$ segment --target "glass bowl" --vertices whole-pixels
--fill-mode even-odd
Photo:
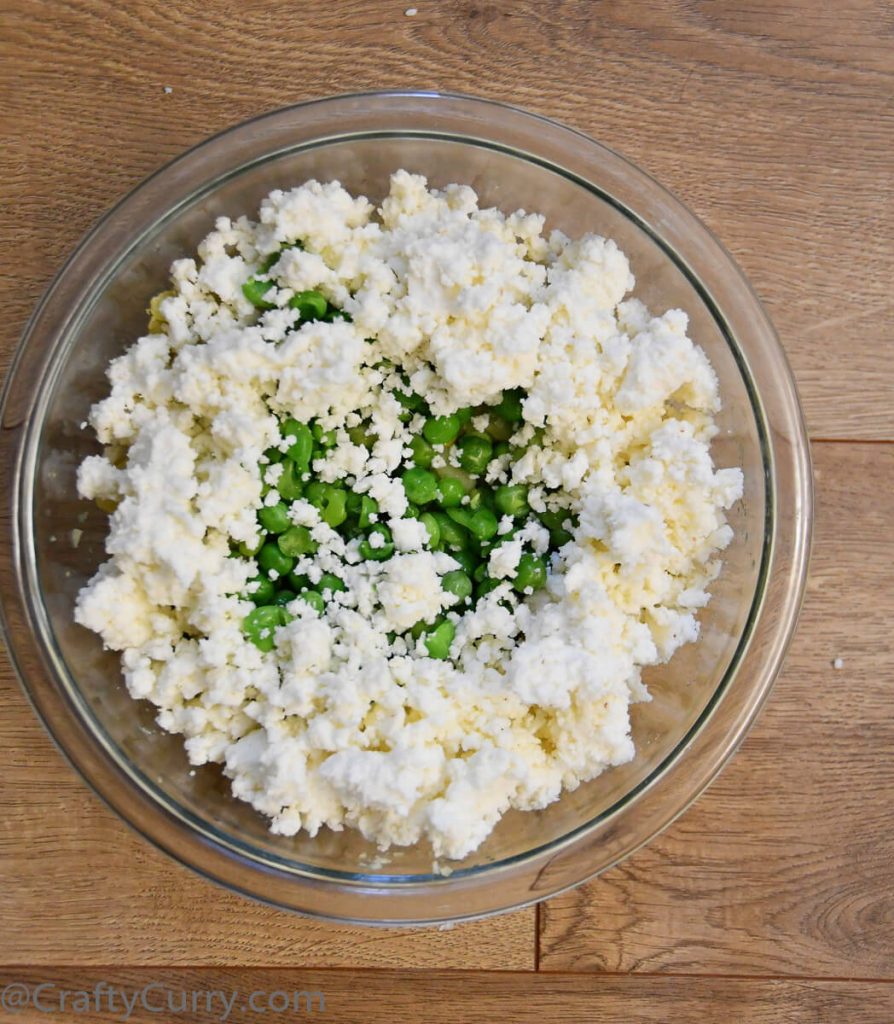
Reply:
[[[228,887],[280,906],[327,918],[381,924],[426,923],[471,918],[522,906],[580,883],[616,863],[665,828],[702,791],[740,742],[770,690],[794,628],[806,577],[813,498],[808,447],[793,379],[768,318],[735,263],[711,234],[677,199],[621,157],[579,133],[506,105],[453,95],[404,91],[336,97],[273,112],[232,128],[187,152],[143,183],[98,223],[60,271],[28,323],[7,380],[2,405],[2,465],[10,503],[1,600],[8,645],[26,692],[57,743],[94,790],[132,826],[178,860]],[[92,403],[105,393],[108,361],[144,332],[148,298],[164,288],[171,260],[192,253],[218,214],[254,214],[263,195],[310,179],[336,180],[376,201],[386,192],[389,173],[400,168],[423,173],[435,187],[458,181],[475,187],[483,205],[543,212],[548,224],[574,236],[593,231],[615,239],[631,259],[639,296],[656,312],[679,306],[690,315],[691,336],[704,348],[719,376],[724,405],[712,454],[719,465],[744,467],[746,496],[730,512],[735,537],[701,620],[701,639],[646,676],[654,700],[631,709],[636,758],[582,786],[540,812],[509,812],[484,844],[443,876],[433,872],[431,849],[424,844],[383,854],[353,831],[323,832],[315,838],[272,836],[261,816],[230,795],[227,781],[214,766],[190,771],[180,739],[157,728],[152,707],[128,697],[116,657],[71,619],[76,594],[104,558],[105,515],[75,494],[75,467],[97,444],[81,426]]]

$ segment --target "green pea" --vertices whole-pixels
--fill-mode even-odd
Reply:
[[[258,606],[267,605],[274,601],[276,590],[274,583],[266,577],[258,576],[250,580],[244,596]]]
[[[402,476],[402,483],[408,500],[421,505],[434,501],[437,496],[438,481],[434,474],[428,470],[416,467],[405,471]]]
[[[481,583],[488,577],[488,566],[486,562],[480,562],[475,568],[473,572],[473,578],[476,584]]]
[[[312,435],[314,440],[321,448],[328,449],[334,447],[337,442],[337,435],[335,430],[324,430],[319,423],[314,423],[312,427]]]
[[[280,606],[286,605],[296,598],[297,595],[292,591],[288,589],[282,589],[276,593],[273,603]]]
[[[423,428],[423,434],[426,440],[433,445],[438,444],[444,445],[452,443],[458,435],[462,425],[459,417],[455,413],[450,415],[433,417],[427,420]]]
[[[317,585],[317,589],[324,595],[328,592],[332,593],[337,592],[344,592],[347,586],[341,578],[331,573],[323,573]]]
[[[280,462],[283,458],[283,453],[276,447],[270,447],[265,450],[263,454],[268,464],[275,464]],[[261,468],[265,470],[266,466]]]
[[[300,477],[301,473],[291,459],[286,459],[283,463],[283,470],[276,484],[276,488],[282,498],[292,502],[303,496],[304,486]]]
[[[472,581],[467,573],[462,570],[455,570],[447,573],[443,576],[441,581],[442,587],[445,591],[454,595],[461,600],[463,600],[471,596],[473,590]]]
[[[291,524],[288,514],[288,509],[284,503],[279,502],[274,505],[262,507],[258,512],[258,519],[264,529],[273,534],[280,534],[287,530]]]
[[[393,555],[394,547],[391,532],[385,524],[377,524],[371,528],[368,537],[359,544],[359,552],[362,558],[373,561],[386,561]],[[383,538],[383,543],[379,546],[374,546],[369,539],[375,534]]]
[[[256,556],[265,540],[264,535],[259,535],[257,539],[254,543],[240,542],[237,549],[240,555],[247,558],[252,558]]]
[[[419,521],[424,525],[428,534],[428,547],[432,549],[436,549],[440,541],[441,533],[438,521],[433,514],[426,512],[419,517]]]
[[[447,508],[458,507],[461,503],[462,499],[465,495],[466,490],[461,481],[454,477],[441,477],[437,483],[437,492],[436,496],[439,503],[442,507]]]
[[[465,427],[475,414],[474,408],[470,407],[464,407],[456,411],[454,415],[459,419],[461,425]]]
[[[411,502],[408,502],[406,510],[401,518],[419,519],[421,510],[418,505]]]
[[[547,510],[537,514],[537,520],[550,531],[564,529],[564,522],[570,518],[570,511],[563,509],[556,510]]]
[[[298,598],[310,605],[318,614],[323,614],[325,607],[324,599],[321,594],[313,590],[306,590],[298,595]]]
[[[299,594],[303,591],[311,588],[310,582],[307,576],[302,574],[298,574],[293,571],[289,573],[287,578],[290,586],[295,592]]]
[[[547,565],[544,558],[526,551],[521,557],[512,584],[514,589],[521,593],[529,588],[536,591],[540,589],[545,585],[547,576]]]
[[[269,541],[262,546],[257,558],[258,564],[262,571],[268,574],[275,571],[280,577],[289,573],[294,567],[295,559],[281,550],[278,542]]]
[[[514,433],[514,428],[512,424],[499,414],[490,414],[487,430],[488,435],[496,441],[508,441],[509,437]]]
[[[317,480],[309,482],[305,489],[305,497],[308,502],[322,512],[324,506],[329,485],[324,482]]]
[[[473,512],[470,529],[474,536],[481,542],[488,541],[497,534],[499,524],[496,516],[490,509],[483,507]]]
[[[455,627],[450,620],[445,619],[428,632],[423,641],[427,650],[429,657],[439,660],[445,660],[449,655],[450,648],[455,636]]]
[[[496,458],[511,454],[511,447],[508,441],[497,441],[493,447],[493,457]]]
[[[464,548],[450,552],[451,556],[461,565],[464,572],[470,575],[473,575],[478,564],[478,559],[474,553],[468,548]]]
[[[422,436],[415,436],[411,441],[409,446],[412,452],[412,459],[415,466],[419,468],[427,469],[431,467],[434,458],[436,454],[431,444]]]
[[[328,303],[326,299],[319,291],[314,290],[298,291],[289,299],[288,304],[290,308],[298,310],[302,320],[307,321],[317,320],[324,317],[328,308]]]
[[[399,389],[395,389],[392,394],[402,407],[404,411],[411,415],[407,419],[412,418],[412,414],[427,408],[427,404],[423,397],[411,391],[407,393]]]
[[[449,509],[447,513],[455,522],[469,530],[478,541],[486,541],[496,535],[499,523],[493,512],[484,506],[474,511],[467,508],[457,508]]]
[[[496,507],[502,514],[517,517],[527,514],[529,507],[527,502],[528,490],[525,485],[503,485],[496,489],[495,495]]]
[[[280,535],[277,542],[280,550],[283,554],[292,558],[315,553],[319,545],[312,537],[310,529],[303,525],[294,525]]]
[[[465,507],[456,507],[447,510],[447,516],[454,522],[469,530],[473,514],[469,508]]]
[[[432,513],[437,521],[440,529],[439,546],[446,548],[452,552],[464,548],[469,540],[469,534],[446,512],[437,511]]]
[[[257,607],[244,618],[242,627],[245,635],[257,648],[264,652],[268,652],[272,650],[275,644],[275,631],[284,621],[281,608],[275,605],[268,605]]]
[[[523,418],[523,413],[522,402],[525,396],[524,392],[520,389],[511,389],[503,392],[501,400],[494,408],[494,411],[504,419],[511,423],[519,423]]]
[[[371,517],[379,512],[378,502],[369,495],[351,492],[346,496],[346,507],[349,514],[357,518],[359,527],[364,529],[371,525],[373,521]]]
[[[267,274],[278,262],[281,256],[280,250],[275,252],[271,253],[265,258],[261,264],[259,272]]]
[[[253,276],[243,284],[242,289],[244,295],[252,305],[261,310],[268,310],[276,308],[276,304],[266,299],[265,296],[275,287],[275,283],[268,278]]]
[[[470,491],[468,505],[469,510],[475,511],[481,508],[490,508],[493,512],[496,508],[494,492],[486,484],[482,484]]]
[[[291,442],[286,454],[294,463],[300,472],[307,472],[310,466],[313,447],[313,436],[311,430],[307,425],[290,418],[284,422],[281,429],[284,436],[289,438]]]
[[[326,322],[333,322],[337,320],[345,321],[349,323],[353,322],[352,317],[348,312],[336,308],[330,305],[325,314],[320,319]]]
[[[410,628],[410,636],[414,639],[421,637],[426,630],[431,624],[427,623],[423,620],[419,620]]]
[[[348,515],[346,505],[347,494],[344,489],[330,485],[325,494],[323,507],[321,513],[323,521],[332,528],[336,528],[346,521]]]
[[[458,443],[460,466],[467,472],[474,475],[478,475],[484,472],[492,456],[493,446],[489,438],[473,434],[469,434],[460,439]]]
[[[476,584],[475,591],[475,598],[479,599],[499,587],[502,581],[488,577]]]
[[[356,445],[361,445],[371,449],[376,440],[375,435],[369,432],[367,426],[361,424],[347,429],[348,436],[352,443]]]

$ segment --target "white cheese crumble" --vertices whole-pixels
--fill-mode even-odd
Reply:
[[[723,514],[742,494],[742,472],[714,467],[709,450],[719,400],[716,376],[678,309],[654,317],[629,293],[635,284],[627,259],[610,239],[543,234],[543,217],[481,208],[468,185],[431,191],[422,177],[399,171],[379,209],[333,182],[273,192],[261,205],[259,222],[220,218],[193,258],[172,265],[172,291],[157,303],[161,330],[141,338],[109,366],[110,395],[93,408],[89,422],[107,453],[86,458],[79,469],[79,493],[113,506],[106,545],[109,558],[80,593],[74,617],[121,655],[130,694],[155,703],[161,727],[183,735],[191,763],[220,762],[237,797],[250,802],[282,834],[354,827],[382,848],[428,839],[437,858],[462,858],[482,843],[507,809],[540,809],[569,789],[634,756],[628,705],[647,696],[639,675],[699,635],[696,615],[732,534]],[[499,400],[503,389],[525,389],[524,424],[512,439],[525,454],[494,460],[493,480],[527,484],[535,512],[569,510],[563,526],[574,536],[553,555],[546,588],[525,600],[510,585],[525,549],[547,552],[550,534],[534,521],[492,551],[487,565],[496,588],[469,608],[441,589],[440,577],[459,566],[448,554],[426,550],[427,528],[409,517],[402,484],[393,476],[422,420],[403,424],[385,359],[399,366],[436,415]],[[265,450],[283,446],[278,422],[286,416],[336,431],[334,446],[314,466],[315,475],[376,499],[379,521],[391,530],[395,554],[384,561],[366,560],[303,499],[289,503],[289,521],[308,529],[320,548],[295,566],[315,584],[331,572],[345,582],[320,614],[296,598],[270,652],[262,652],[243,635],[242,621],[253,606],[243,595],[258,566],[230,549],[258,542],[257,510],[277,504],[281,465],[266,465]],[[457,627],[449,661],[429,658],[423,644],[396,635],[441,613]],[[352,319],[297,324],[290,296],[316,288]],[[284,249],[266,297],[274,307],[259,314],[241,290],[269,255],[299,239],[304,247]],[[371,449],[349,440],[363,413],[378,437]],[[368,544],[380,553],[386,541],[372,532]],[[512,532],[513,520],[502,518],[500,537]],[[448,465],[439,449],[433,467]]]

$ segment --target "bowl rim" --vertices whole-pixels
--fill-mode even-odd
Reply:
[[[805,584],[812,522],[812,485],[806,433],[791,372],[769,320],[740,269],[710,231],[671,193],[635,165],[583,133],[512,105],[460,94],[417,90],[390,90],[345,94],[279,108],[234,125],[200,142],[161,167],[117,202],[84,236],[48,286],[27,323],[7,373],[0,402],[0,437],[7,454],[3,470],[9,474],[10,532],[0,563],[15,583],[0,593],[0,627],[24,692],[59,749],[98,795],[140,834],[200,874],[266,902],[339,920],[381,924],[425,923],[479,917],[520,907],[576,885],[611,866],[655,836],[691,804],[732,755],[765,701],[795,626]],[[123,213],[139,213],[147,195],[182,169],[236,135],[313,110],[329,112],[347,104],[390,105],[403,112],[420,101],[493,113],[566,137],[622,167],[639,186],[645,184],[717,250],[770,344],[788,398],[785,436],[793,441],[785,452],[773,440],[780,430],[764,403],[736,333],[699,273],[639,213],[600,186],[560,164],[490,138],[408,128],[385,131],[388,136],[449,138],[466,144],[502,149],[568,178],[616,206],[651,237],[689,279],[724,335],[748,389],[761,441],[766,489],[765,528],[761,568],[747,622],[726,672],[696,721],[657,767],[607,809],[559,838],[503,860],[459,870],[449,876],[342,873],[286,860],[244,844],[202,822],[162,792],[118,751],[77,690],[56,647],[37,584],[30,499],[44,410],[67,348],[63,343],[93,306],[89,298],[60,318],[60,291]],[[605,863],[565,884],[475,912],[389,918],[332,914],[270,897],[221,870],[220,857],[236,859],[253,873],[274,871],[321,887],[336,887],[381,897],[439,887],[454,889],[541,862],[550,863],[599,828],[609,825],[630,803],[665,779],[713,718],[749,652],[765,609],[784,510],[791,518],[789,593],[768,645],[762,679],[739,716],[735,730],[715,752],[710,766],[658,826]],[[136,824],[133,800],[111,790],[103,757],[139,791],[140,804],[151,801],[161,816],[149,828]],[[218,172],[161,214],[146,220],[145,230],[154,229],[231,175],[244,171],[253,161]],[[187,852],[192,844],[174,842],[158,825],[163,820],[194,832],[206,849],[213,848],[212,866],[198,864]],[[316,134],[285,148],[293,152],[382,131]],[[97,271],[107,278],[142,239],[140,234],[128,236],[114,260],[98,260]],[[35,366],[29,344],[42,329],[56,339]],[[783,453],[789,456],[790,489],[781,495],[779,476]],[[30,384],[27,415],[20,415],[21,379]],[[274,160],[283,150],[265,149],[257,160]],[[88,294],[95,298],[100,288],[94,279]],[[89,741],[99,741],[94,751],[84,750]],[[780,496],[793,507],[780,510]]]

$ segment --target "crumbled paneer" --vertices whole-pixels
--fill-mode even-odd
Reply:
[[[267,816],[277,834],[353,827],[380,847],[429,840],[435,857],[462,858],[482,843],[507,809],[540,809],[569,789],[634,756],[628,706],[647,697],[640,674],[698,637],[698,614],[732,533],[723,513],[743,494],[740,469],[714,467],[709,448],[720,403],[716,376],[678,309],[654,316],[630,294],[635,282],[626,256],[609,238],[543,235],[543,217],[481,208],[468,185],[431,190],[422,177],[399,170],[379,208],[330,181],[270,193],[257,220],[220,218],[194,257],[173,263],[171,291],[153,305],[153,330],[109,365],[110,394],[93,408],[89,422],[107,453],[86,458],[79,470],[80,493],[111,505],[106,561],[80,594],[74,617],[120,654],[130,693],[157,705],[160,726],[183,736],[191,763],[220,762],[236,795]],[[428,529],[412,515],[397,467],[406,465],[424,420],[406,416],[392,393],[408,384],[436,416],[496,403],[509,388],[524,392],[523,421],[510,441],[518,453],[493,459],[488,482],[525,486],[533,514],[555,514],[567,536],[558,551],[534,518],[519,532],[505,515],[486,563],[493,588],[473,604],[442,589],[441,580],[460,566],[448,551],[428,550]],[[297,556],[294,571],[324,591],[319,609],[296,597],[255,643],[243,631],[258,578],[259,510],[273,514],[287,480],[277,456],[289,446],[280,429],[287,417],[334,433],[311,474],[375,500],[367,540],[343,537],[305,496],[286,502],[288,519],[317,549]],[[317,291],[349,318],[301,322],[296,304],[307,291]],[[550,561],[543,589],[512,588],[526,551]],[[439,617],[450,625],[442,657],[432,657],[412,626]],[[435,472],[458,462],[439,444],[430,462]],[[355,435],[363,421],[375,435],[367,445]],[[338,576],[345,588],[325,591],[326,573]],[[489,419],[476,414],[471,427],[484,431]],[[257,281],[255,302],[243,287]]]

